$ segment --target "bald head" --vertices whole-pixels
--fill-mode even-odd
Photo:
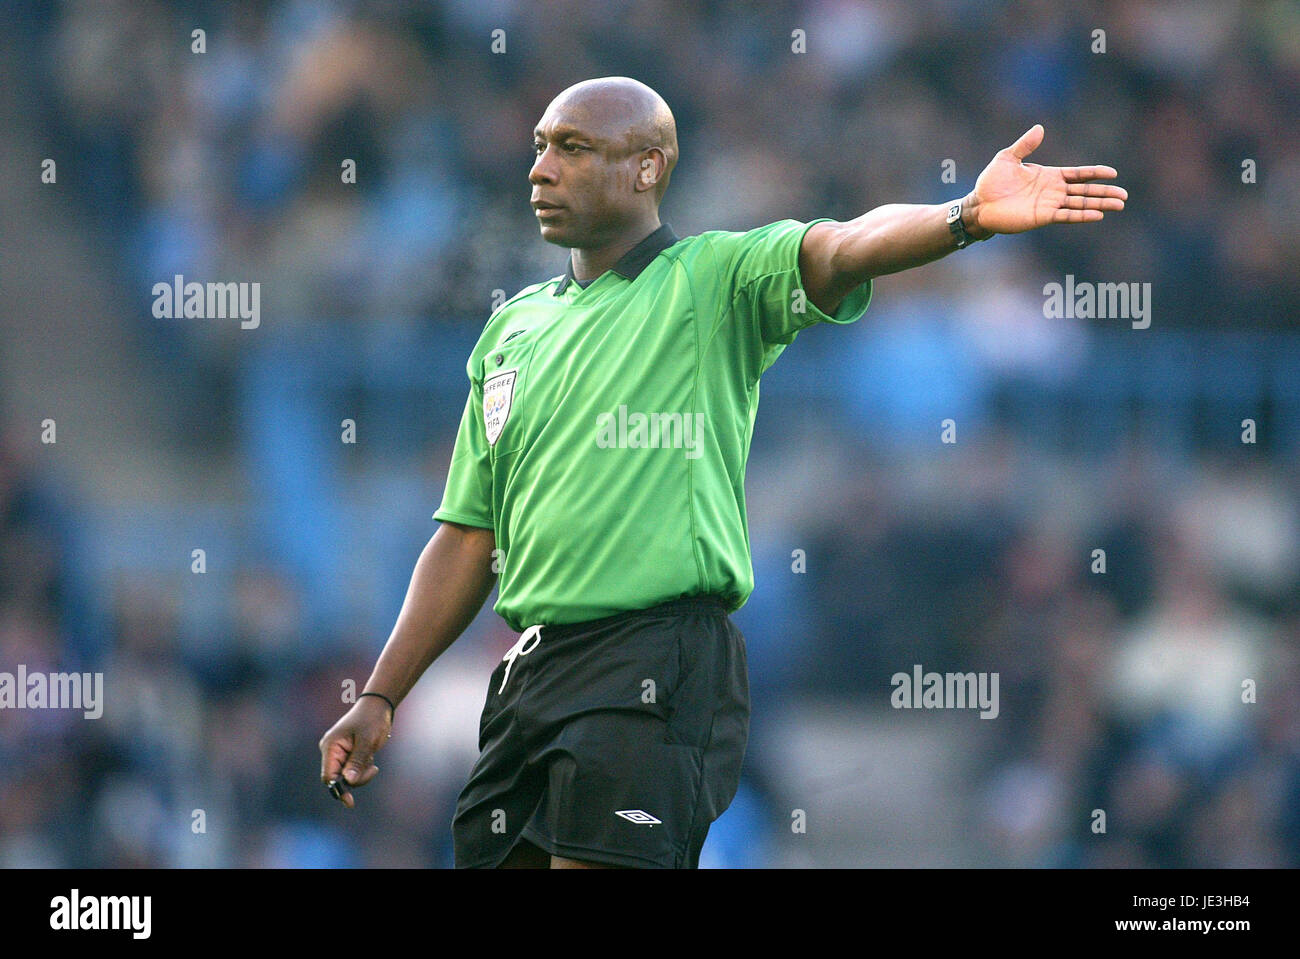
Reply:
[[[629,247],[659,226],[658,209],[678,154],[675,121],[664,99],[644,84],[626,77],[607,77],[583,81],[564,90],[550,102],[534,131],[535,159],[528,178],[533,188],[532,201],[543,239],[576,250],[610,250]]]
[[[655,147],[664,154],[665,168],[655,182],[655,200],[661,199],[667,187],[670,173],[677,161],[678,149],[675,120],[667,104],[660,95],[644,83],[628,77],[603,77],[583,81],[566,88],[548,106],[546,114],[560,113],[614,144],[621,144],[627,153],[640,153]]]

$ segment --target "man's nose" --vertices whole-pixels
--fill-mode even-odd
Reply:
[[[530,171],[529,178],[530,183],[537,185],[556,182],[551,149],[549,145],[536,159]]]

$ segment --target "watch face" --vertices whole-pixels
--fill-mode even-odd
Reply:
[[[947,218],[947,222],[950,223],[956,222],[960,218],[961,210],[961,204],[954,204],[949,210]]]

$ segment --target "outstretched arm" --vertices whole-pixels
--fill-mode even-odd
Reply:
[[[888,204],[876,208],[849,222],[815,224],[805,235],[800,252],[800,269],[807,297],[822,311],[833,315],[845,296],[867,279],[916,267],[940,258],[958,249],[946,220],[949,205]],[[996,154],[963,202],[963,226],[973,239],[984,239],[996,233],[1017,233],[1054,223],[1081,223],[1102,220],[1105,211],[1122,211],[1128,193],[1120,186],[1096,182],[1115,178],[1118,171],[1106,165],[1055,167],[1023,162],[1044,140],[1044,128],[1037,123],[1011,145]]]

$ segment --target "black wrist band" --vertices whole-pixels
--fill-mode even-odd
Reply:
[[[366,696],[370,696],[382,699],[385,702],[389,705],[392,717],[395,718],[395,714],[396,708],[392,701],[382,694],[375,692],[364,692],[358,695],[358,699]]]

